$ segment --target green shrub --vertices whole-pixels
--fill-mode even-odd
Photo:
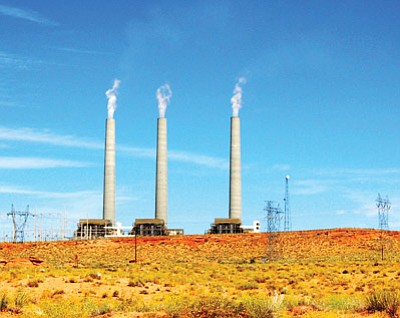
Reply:
[[[18,311],[22,309],[22,307],[23,307],[29,303],[30,299],[28,295],[25,293],[21,292],[17,294],[14,299],[14,305],[17,310]]]
[[[242,290],[251,290],[258,289],[258,284],[256,282],[252,281],[247,281],[249,282],[245,282],[237,286],[237,289]]]
[[[163,309],[169,317],[212,317],[216,318],[231,317],[248,317],[246,310],[242,304],[238,304],[224,297],[208,296],[201,296],[197,298],[175,297],[170,299],[164,304]]]
[[[27,287],[37,287],[39,286],[39,282],[36,280],[32,280],[27,283]]]
[[[202,297],[192,305],[191,312],[192,317],[216,317],[242,317],[244,313],[244,308],[241,306],[236,304],[230,300],[224,297],[206,296],[207,297]]]
[[[270,300],[266,299],[251,299],[245,303],[245,307],[247,312],[248,312],[250,318],[273,318],[274,316],[273,314],[274,310],[273,306]]]
[[[0,312],[3,312],[9,309],[8,308],[9,301],[8,297],[6,293],[2,293],[0,296]]]
[[[275,312],[281,309],[284,298],[284,295],[280,295],[275,292],[274,296],[267,298],[252,298],[245,300],[244,305],[246,311],[249,315],[250,318],[261,318],[259,317],[268,318],[273,318]]]
[[[117,290],[115,290],[112,295],[112,297],[118,297],[119,295],[119,291]]]
[[[379,291],[374,291],[366,297],[366,309],[370,312],[385,312],[391,317],[398,317],[397,312],[400,306],[400,299],[399,295],[397,291],[389,290],[377,290]]]
[[[52,297],[56,296],[57,295],[61,295],[65,294],[64,290],[57,290],[53,292],[51,296]]]
[[[145,284],[139,279],[132,279],[134,280],[130,280],[128,283],[128,287],[145,287]]]
[[[332,310],[336,310],[340,312],[355,312],[359,311],[362,307],[362,301],[358,298],[353,295],[334,295],[329,298],[326,304],[328,308]]]

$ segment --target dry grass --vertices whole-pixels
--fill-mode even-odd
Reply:
[[[198,235],[194,236],[137,238],[137,253],[140,262],[134,263],[135,247],[133,239],[107,239],[92,241],[78,241],[14,244],[0,243],[0,259],[5,266],[0,267],[0,316],[42,317],[267,317],[395,317],[397,313],[390,309],[373,311],[368,306],[368,302],[377,290],[399,291],[400,234],[396,231],[387,233],[384,241],[380,240],[380,232],[371,230],[340,229],[336,230],[281,233],[275,241],[274,251],[277,258],[273,260],[265,259],[270,253],[266,234],[215,235]],[[385,260],[381,261],[380,248],[383,242],[385,249]],[[74,263],[77,255],[78,266]]]

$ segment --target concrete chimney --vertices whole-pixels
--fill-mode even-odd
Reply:
[[[115,159],[115,120],[111,118],[106,120],[105,150],[104,169],[104,181],[103,204],[103,220],[111,220],[113,227],[115,224],[115,166],[116,168]]]
[[[240,117],[231,117],[231,124],[230,147],[230,180],[229,203],[229,218],[233,218],[237,219],[242,220],[242,208],[241,185],[241,161],[240,138]]]
[[[167,168],[167,119],[163,117],[159,117],[157,125],[157,146],[156,169],[156,182],[155,215],[155,219],[160,219],[164,221],[164,224],[167,228],[168,206],[168,191]]]

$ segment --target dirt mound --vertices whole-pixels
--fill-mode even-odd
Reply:
[[[8,261],[2,260],[1,259],[0,264],[3,264],[4,266],[13,267],[21,267],[36,266],[41,265],[44,261],[34,257],[30,257],[28,258],[20,258],[12,259]]]

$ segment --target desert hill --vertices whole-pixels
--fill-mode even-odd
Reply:
[[[376,254],[376,250],[380,247],[382,231],[370,229],[332,229],[328,230],[317,230],[273,233],[271,242],[269,233],[257,233],[226,235],[194,235],[163,237],[138,237],[136,241],[137,258],[143,262],[156,262],[164,260],[174,260],[188,261],[192,258],[204,261],[246,261],[270,257],[271,244],[274,251],[274,258],[290,259],[317,258],[345,256],[346,254],[363,256]],[[83,266],[93,266],[100,262],[105,266],[123,264],[134,259],[135,251],[135,238],[114,238],[112,239],[57,241],[16,244],[10,243],[0,243],[0,259],[8,261],[19,258],[27,258],[32,257],[43,260],[50,265],[62,266],[71,261],[77,254],[79,263]],[[390,240],[392,252],[400,248],[400,231],[389,231],[384,233],[384,238],[386,245]]]
[[[334,229],[295,232],[238,234],[232,235],[194,235],[163,237],[116,238],[94,240],[24,243],[0,243],[0,315],[11,315],[25,317],[91,317],[103,315],[114,317],[273,317],[278,314],[282,317],[351,317],[374,316],[379,311],[369,308],[368,296],[389,291],[393,297],[399,288],[400,266],[400,233],[396,231],[383,232],[369,229]],[[2,298],[9,300],[2,310]]]

